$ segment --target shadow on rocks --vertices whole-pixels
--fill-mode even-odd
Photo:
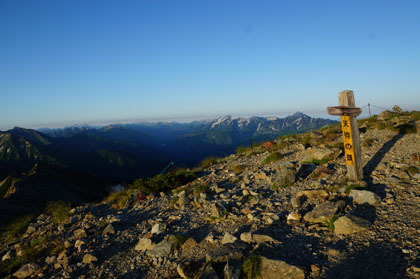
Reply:
[[[365,203],[365,204],[358,205],[357,207],[350,211],[351,214],[356,216],[367,220],[371,222],[372,223],[377,219],[376,208],[375,206]]]
[[[356,279],[382,279],[391,278],[396,279],[405,277],[407,262],[404,258],[402,251],[398,248],[388,243],[373,243],[372,245],[360,251],[348,255],[347,259],[329,269],[325,275],[325,278]]]
[[[370,176],[373,171],[380,163],[386,154],[395,144],[396,142],[404,136],[404,134],[397,134],[394,136],[381,147],[370,160],[366,164],[363,169],[364,176],[366,177]]]

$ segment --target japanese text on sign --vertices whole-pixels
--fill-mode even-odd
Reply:
[[[345,156],[346,164],[349,165],[355,166],[354,152],[353,147],[352,135],[351,130],[350,120],[350,116],[341,116],[341,123],[343,135],[344,148],[345,152]]]

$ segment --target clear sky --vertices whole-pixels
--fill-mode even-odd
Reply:
[[[420,1],[347,1],[297,0],[281,1],[181,0],[117,1],[97,0],[47,1],[0,0],[0,129],[5,130],[17,126],[30,127],[61,126],[79,123],[99,123],[144,120],[175,120],[211,117],[222,115],[283,115],[299,111],[312,115],[321,115],[327,106],[337,105],[337,92],[346,89],[354,90],[357,105],[364,106],[369,102],[384,107],[399,105],[404,109],[420,108]]]

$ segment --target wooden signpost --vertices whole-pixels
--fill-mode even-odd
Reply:
[[[349,179],[353,181],[358,181],[363,178],[363,174],[361,156],[361,151],[360,138],[357,121],[356,117],[361,114],[361,109],[356,107],[355,108],[355,103],[353,91],[349,90],[345,90],[339,93],[339,102],[340,106],[332,107],[327,107],[327,112],[331,115],[341,116],[341,127],[342,127],[345,156]]]

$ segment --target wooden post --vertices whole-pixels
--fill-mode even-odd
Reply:
[[[349,90],[346,90],[339,93],[339,102],[340,106],[327,108],[328,113],[334,115],[341,115],[341,123],[343,134],[343,138],[345,154],[345,159],[347,166],[348,176],[351,181],[360,181],[363,177],[360,138],[356,116],[361,114],[361,109],[355,107],[355,103],[353,91]]]

